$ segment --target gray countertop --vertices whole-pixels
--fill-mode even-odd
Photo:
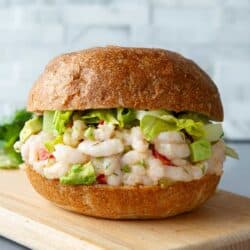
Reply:
[[[240,160],[227,159],[224,165],[224,174],[221,182],[219,188],[246,196],[250,197],[250,187],[249,183],[250,175],[250,142],[248,143],[230,143],[231,146],[236,149],[240,156]],[[5,238],[0,237],[0,250],[22,250],[27,248]]]

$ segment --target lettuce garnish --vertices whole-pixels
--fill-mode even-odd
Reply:
[[[26,121],[30,119],[32,117],[32,113],[25,111],[27,110],[21,109],[23,110],[16,111],[12,118],[6,120],[1,123],[0,128],[0,168],[18,168],[18,165],[23,162],[22,161],[20,154],[15,151],[13,147],[14,143],[19,139],[19,135]]]
[[[164,114],[164,111],[161,111],[153,113],[153,111],[148,111],[141,115],[140,126],[143,133],[146,139],[150,141],[154,139],[158,134],[164,131],[179,131],[183,130],[190,135],[196,139],[199,138],[203,137],[205,135],[204,126],[204,125],[202,121],[195,121],[191,119],[185,119],[183,118],[179,119],[175,117],[175,116],[168,112]]]
[[[218,123],[219,124],[214,124],[210,123],[212,124],[207,124],[204,126],[205,134],[204,139],[209,140],[207,141],[213,142],[218,141],[223,135],[223,130],[222,125]]]
[[[81,119],[85,121],[88,124],[97,124],[101,122],[106,122],[107,124],[111,124],[118,125],[119,123],[117,119],[116,118],[116,114],[115,110],[109,109],[97,109],[93,110],[90,110],[84,111],[82,117],[81,115]]]
[[[55,145],[60,144],[64,143],[63,142],[63,138],[62,135],[59,135],[55,137],[52,141],[48,141],[44,143],[45,148],[49,151],[47,152],[53,152],[55,149]]]
[[[227,145],[225,145],[225,154],[230,157],[235,159],[239,159],[239,156],[237,152],[232,148]]]
[[[128,126],[132,124],[136,119],[136,114],[135,110],[126,108],[118,108],[117,111],[117,119],[119,123],[119,126],[122,128],[126,126]]]
[[[53,120],[52,122],[54,127],[56,131],[60,134],[64,133],[67,127],[67,126],[71,119],[70,119],[72,115],[73,111],[55,111],[54,113]]]

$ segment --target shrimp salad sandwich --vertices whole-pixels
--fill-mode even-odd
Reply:
[[[224,144],[222,124],[223,110],[217,87],[207,74],[192,61],[176,53],[161,49],[129,48],[109,46],[84,50],[59,56],[49,63],[30,91],[28,102],[28,110],[34,112],[34,116],[26,122],[20,134],[20,139],[15,145],[15,149],[21,153],[29,180],[38,193],[63,208],[87,215],[112,219],[161,218],[175,215],[192,210],[204,203],[214,192],[223,172],[223,164],[226,154],[236,157],[236,153]]]

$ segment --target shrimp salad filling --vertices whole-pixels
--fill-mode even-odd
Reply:
[[[207,174],[221,174],[225,155],[237,158],[237,153],[223,142],[223,131],[221,123],[212,123],[205,115],[189,112],[176,113],[163,110],[138,110],[122,108],[115,109],[96,109],[81,111],[45,111],[42,116],[35,116],[26,122],[20,134],[20,139],[14,146],[17,152],[21,152],[24,163],[32,168],[47,179],[59,179],[61,184],[70,185],[81,185],[106,184],[115,186],[122,185],[169,185],[177,181],[190,181],[201,178]]]

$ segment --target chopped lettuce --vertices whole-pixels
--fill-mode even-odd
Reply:
[[[53,118],[53,125],[56,131],[60,134],[64,133],[69,122],[70,122],[71,116],[73,112],[74,111],[55,111]]]
[[[207,116],[200,114],[192,112],[188,112],[186,113],[182,113],[178,115],[178,119],[190,119],[196,122],[203,122],[201,123],[205,124],[209,123],[209,120]]]
[[[218,141],[223,135],[223,129],[221,124],[207,124],[204,126],[205,134],[204,139],[209,140],[207,141],[213,142]]]
[[[55,130],[53,123],[54,115],[55,115],[55,111],[45,111],[43,114],[43,131],[53,134]]]
[[[22,160],[20,154],[16,152],[15,151],[13,147],[14,143],[19,139],[19,134],[23,127],[26,121],[30,119],[32,117],[32,113],[25,111],[27,110],[21,109],[23,110],[16,111],[13,117],[2,122],[0,126],[0,168],[17,168],[20,163],[22,163]]]
[[[208,140],[200,139],[190,144],[191,156],[191,161],[193,162],[197,162],[209,159],[211,157],[212,151],[210,142],[206,141]]]
[[[147,112],[142,115],[140,115],[140,126],[143,133],[146,139],[150,141],[160,133],[164,131],[179,131],[184,130],[190,135],[194,138],[197,139],[203,137],[205,133],[204,128],[203,129],[204,125],[201,121],[197,122],[193,120],[189,119],[179,119],[175,117],[175,116],[168,112],[163,110],[159,110],[159,112],[154,111],[144,111]]]
[[[66,175],[60,178],[60,182],[61,184],[70,185],[89,185],[93,184],[96,180],[96,175],[94,169],[94,168],[91,162],[89,162],[85,164],[74,164]]]
[[[133,122],[134,122],[136,118],[136,114],[135,110],[126,108],[118,108],[117,111],[117,119],[119,123],[119,126],[122,128],[129,125],[133,124]]]
[[[119,124],[119,123],[116,118],[116,114],[115,110],[109,109],[97,109],[93,110],[89,110],[85,111],[81,117],[85,122],[87,124],[97,124],[102,121],[103,121],[108,124]]]
[[[0,169],[11,169],[18,168],[18,166],[21,162],[20,155],[14,152],[7,153],[7,152],[2,149],[0,149]]]
[[[53,152],[55,149],[55,145],[60,144],[64,143],[63,142],[63,137],[60,135],[56,136],[52,141],[48,141],[44,143],[45,148],[49,151],[47,152]]]
[[[25,122],[25,124],[20,133],[20,140],[22,143],[26,141],[31,135],[36,134],[42,130],[42,118],[37,116],[36,116],[31,119]]]
[[[225,152],[226,156],[228,156],[235,159],[239,159],[239,156],[237,152],[232,148],[227,145],[225,145]]]
[[[95,139],[94,134],[94,128],[92,127],[88,127],[84,132],[84,137],[85,137],[89,140],[94,140]]]
[[[146,139],[149,141],[153,140],[159,133],[170,130],[165,121],[157,117],[149,115],[144,115],[140,122],[140,127]],[[171,128],[172,128],[171,124],[170,127]],[[174,130],[173,128],[172,130]]]
[[[202,122],[195,122],[194,120],[188,119],[179,119],[178,122],[178,129],[180,130],[184,130],[195,139],[203,137],[205,135],[204,126]]]

